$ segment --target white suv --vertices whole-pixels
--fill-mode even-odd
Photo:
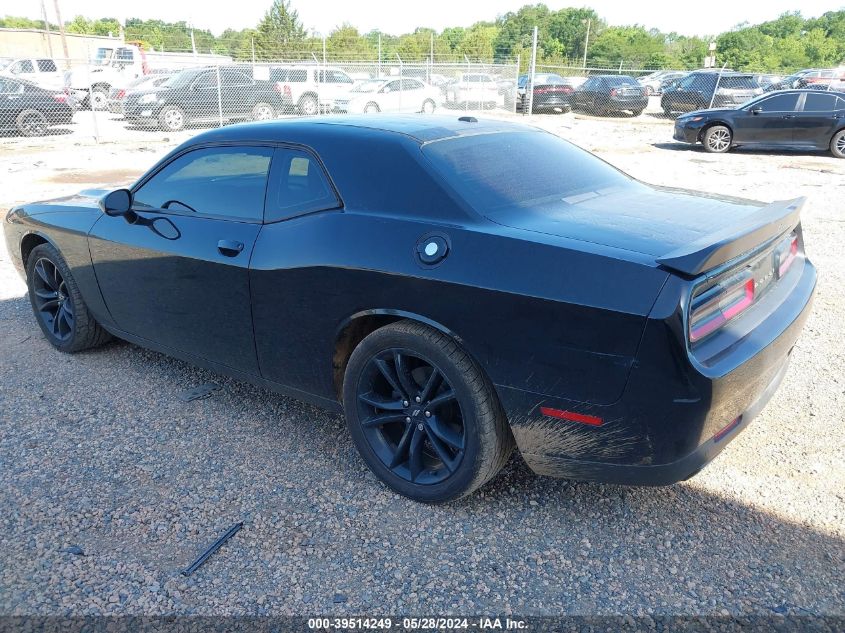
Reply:
[[[60,70],[56,61],[48,58],[30,58],[26,59],[13,59],[0,71],[0,75],[31,81],[39,86],[51,89],[62,89],[64,82],[64,71]]]
[[[462,73],[457,80],[446,87],[446,103],[453,106],[464,107],[471,103],[479,105],[483,108],[495,108],[499,101],[499,86],[490,74],[482,73]]]
[[[350,91],[355,83],[354,79],[341,69],[337,68],[303,65],[286,66],[270,68],[270,81],[274,83],[275,89],[281,95],[283,103],[289,108],[295,108],[300,114],[311,115],[316,114],[321,110],[331,110],[334,100]]]

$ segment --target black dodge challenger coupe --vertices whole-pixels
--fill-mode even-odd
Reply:
[[[128,190],[94,191],[13,208],[4,225],[9,251],[27,282],[35,317],[48,340],[59,350],[76,353],[115,336],[346,414],[352,440],[373,472],[391,488],[418,501],[443,502],[468,494],[496,475],[515,445],[536,473],[586,480],[641,485],[666,485],[693,476],[753,419],[777,389],[811,305],[816,271],[804,254],[799,199],[767,204],[644,185],[553,134],[520,125],[465,117],[371,116],[265,122],[226,127],[197,135],[162,159]]]

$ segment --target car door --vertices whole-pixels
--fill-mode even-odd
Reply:
[[[221,73],[221,99],[224,116],[242,116],[246,114],[251,114],[256,97],[256,91],[255,82],[249,77],[243,73],[232,69],[223,69]]]
[[[799,145],[806,145],[821,148],[827,148],[835,131],[841,128],[845,120],[845,100],[835,94],[810,92],[804,95],[803,107],[795,113],[795,122],[793,130],[793,141]]]
[[[425,97],[423,84],[415,79],[401,79],[401,96],[400,111],[412,113],[421,111],[423,102]]]
[[[178,100],[184,108],[189,119],[217,119],[221,116],[222,96],[221,92],[218,102],[218,72],[214,70],[199,75],[194,81],[186,94],[178,96]]]
[[[379,107],[382,112],[398,112],[401,105],[401,80],[394,80],[389,82],[379,90],[378,97],[378,103]]]
[[[743,115],[735,117],[734,128],[734,142],[744,144],[789,145],[793,139],[799,93],[791,92],[775,93],[775,94],[754,102],[743,108]]]
[[[102,216],[89,233],[89,248],[102,295],[115,324],[127,334],[150,341],[166,348],[252,374],[258,374],[252,326],[248,267],[254,244],[261,228],[267,182],[273,151],[272,147],[236,145],[193,148],[179,155],[133,190],[133,218]]]

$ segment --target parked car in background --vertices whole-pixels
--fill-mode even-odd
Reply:
[[[454,107],[467,107],[472,104],[491,109],[499,103],[500,97],[500,88],[492,76],[486,73],[462,73],[456,80],[446,86],[446,105]]]
[[[274,83],[276,91],[280,94],[286,111],[294,110],[303,115],[316,115],[322,110],[330,110],[335,99],[349,92],[357,82],[354,78],[340,68],[305,65],[274,67],[270,69],[270,81]]]
[[[766,94],[736,108],[702,110],[680,116],[675,122],[674,133],[675,140],[691,143],[702,143],[706,151],[720,153],[739,146],[763,146],[814,150],[827,149],[837,158],[845,158],[845,93],[816,90],[790,90]]]
[[[843,82],[845,84],[845,68],[839,68],[837,69],[807,69],[797,72],[769,85],[764,89],[767,91],[808,88],[841,90]]]
[[[282,99],[272,83],[268,81],[255,80],[238,67],[204,68],[187,69],[175,75],[157,87],[127,94],[124,100],[124,117],[128,122],[138,125],[156,125],[167,131],[179,131],[190,123],[238,120],[262,120],[274,118],[281,112],[284,105]]]
[[[638,78],[637,81],[646,89],[647,95],[658,95],[662,93],[663,86],[670,82],[684,77],[688,71],[677,71],[665,70]]]
[[[572,106],[572,98],[574,91],[572,85],[559,75],[547,73],[538,73],[534,75],[532,98],[532,112],[553,111],[561,112],[570,110]],[[528,104],[528,94],[529,74],[524,74],[519,77],[517,85],[517,93],[516,110],[522,112],[526,111]]]
[[[61,91],[64,85],[64,71],[60,69],[60,65],[56,60],[48,58],[17,58],[9,59],[5,66],[0,67],[0,76],[4,76],[28,81],[44,88]]]
[[[345,95],[335,99],[332,111],[338,113],[414,112],[434,113],[441,96],[439,89],[414,78],[404,78],[400,79],[378,79],[359,83]]]
[[[37,136],[45,134],[50,126],[72,123],[74,109],[71,104],[69,96],[60,90],[44,88],[26,80],[0,77],[0,130],[12,130],[24,136]]]
[[[341,413],[361,458],[388,487],[419,502],[444,503],[471,493],[498,474],[516,446],[528,466],[539,474],[627,485],[668,485],[695,475],[760,414],[786,375],[792,351],[811,310],[817,270],[805,255],[801,224],[802,198],[768,204],[649,185],[632,178],[554,134],[513,123],[456,116],[398,115],[312,118],[217,128],[195,136],[165,156],[129,189],[92,191],[13,207],[3,222],[7,255],[27,285],[34,319],[46,342],[62,353],[80,352],[116,337]],[[56,372],[81,371],[64,358]],[[18,353],[43,343],[23,340]],[[323,426],[334,442],[338,431]],[[284,485],[300,484],[294,473]],[[749,441],[767,441],[764,432]]]
[[[661,106],[666,116],[670,116],[678,112],[690,112],[710,107],[725,107],[738,106],[763,93],[753,74],[747,73],[708,71],[693,71],[675,84],[672,88],[666,89],[661,97]]]
[[[762,73],[764,74],[755,74],[754,79],[764,92],[768,92],[770,87],[784,80],[784,76],[780,75]]]
[[[598,75],[591,77],[575,91],[572,97],[573,108],[582,110],[597,115],[605,115],[629,111],[635,116],[639,116],[649,103],[646,91],[633,77],[622,75]]]
[[[112,87],[108,99],[108,110],[113,113],[118,114],[123,114],[123,103],[127,94],[131,92],[142,91],[158,87],[172,77],[176,73],[156,73],[154,74],[146,75],[132,81],[124,87]]]

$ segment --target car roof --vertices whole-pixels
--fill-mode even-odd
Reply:
[[[320,134],[333,129],[354,136],[366,137],[375,133],[399,135],[423,143],[450,138],[492,133],[538,131],[535,127],[511,122],[446,115],[431,115],[410,114],[406,115],[388,115],[332,116],[268,121],[227,126],[198,135],[185,145],[210,141],[290,141],[291,134],[301,139],[310,132]]]

